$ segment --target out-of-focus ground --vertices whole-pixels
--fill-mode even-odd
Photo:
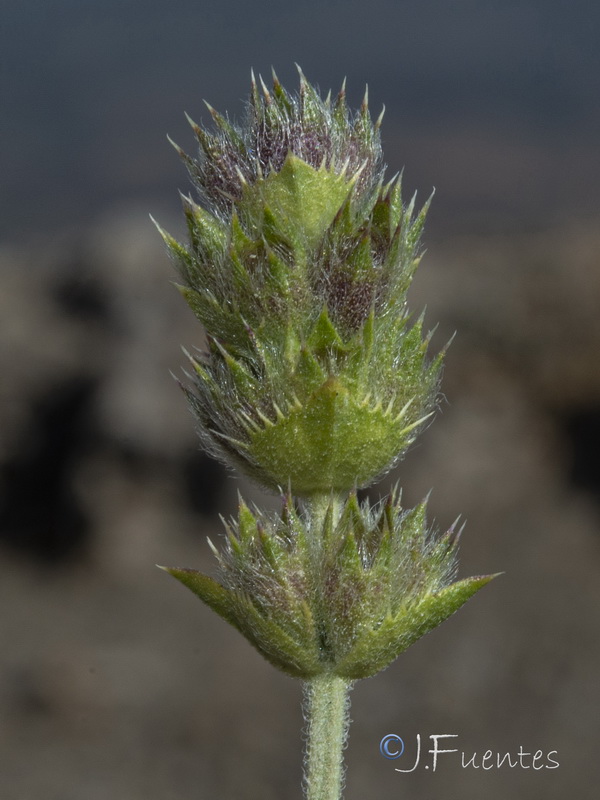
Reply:
[[[122,208],[91,225],[32,246],[5,246],[1,253],[0,524],[1,530],[0,783],[2,800],[170,799],[224,797],[250,800],[300,796],[300,687],[265,664],[245,641],[154,565],[161,563],[214,569],[205,537],[220,538],[217,514],[234,512],[237,490],[263,503],[258,491],[200,455],[184,400],[168,371],[184,361],[177,345],[201,344],[201,330],[168,280],[170,267],[144,211]],[[438,242],[428,251],[410,295],[414,309],[427,304],[427,321],[439,324],[433,349],[459,331],[448,353],[441,414],[380,491],[399,479],[408,507],[433,487],[430,510],[440,528],[462,513],[468,518],[462,549],[461,575],[505,571],[457,615],[408,651],[386,672],[354,689],[347,800],[369,797],[534,798],[592,797],[599,774],[595,748],[599,731],[600,487],[599,477],[600,405],[599,235],[597,226],[573,224],[533,234],[468,236]],[[449,755],[435,771],[401,775],[377,752],[380,738],[391,731],[401,735],[413,753],[416,734],[453,733],[465,753],[557,751],[558,769],[464,769]]]

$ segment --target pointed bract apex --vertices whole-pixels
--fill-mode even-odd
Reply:
[[[308,83],[300,66],[297,62],[294,65],[298,73],[299,78],[300,90],[301,95],[305,93],[308,87]]]
[[[266,105],[270,105],[271,103],[271,95],[266,86],[261,75],[259,75],[260,84],[263,91],[264,98]]]
[[[177,143],[171,138],[169,134],[167,134],[166,138],[171,145],[176,151],[180,157],[184,159],[184,160],[190,158]]]
[[[368,106],[369,96],[368,85],[366,85],[364,95],[361,106],[361,113],[365,115],[368,111]]]

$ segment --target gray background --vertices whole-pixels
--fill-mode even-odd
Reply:
[[[391,174],[404,166],[406,191],[424,199],[437,187],[425,237],[428,251],[409,298],[436,331],[433,350],[458,331],[447,360],[442,411],[395,473],[372,491],[375,497],[399,479],[408,507],[433,488],[430,516],[441,529],[462,512],[468,520],[461,556],[461,575],[504,570],[506,574],[378,678],[360,683],[354,691],[346,798],[535,798],[595,797],[598,780],[598,625],[600,389],[599,258],[600,10],[584,2],[301,2],[297,3],[105,2],[5,2],[0,12],[0,535],[0,798],[65,800],[301,797],[301,688],[266,665],[247,644],[153,565],[158,562],[214,569],[204,536],[220,537],[219,513],[234,513],[237,492],[274,508],[278,503],[199,455],[185,403],[168,373],[183,362],[178,346],[202,343],[198,326],[170,285],[171,268],[147,216],[150,211],[173,232],[181,230],[177,189],[188,189],[185,172],[163,134],[193,148],[183,111],[206,121],[201,99],[241,116],[251,67],[267,76],[273,64],[286,87],[296,86],[295,61],[324,92],[347,76],[350,101],[357,106],[367,83],[374,112],[386,103],[383,142]],[[475,752],[558,751],[559,769],[463,769],[452,755],[432,770],[401,776],[377,752],[380,738],[391,731],[404,737],[411,752],[417,734],[455,733],[468,758]]]

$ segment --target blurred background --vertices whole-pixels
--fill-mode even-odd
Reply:
[[[286,87],[297,85],[294,60],[324,92],[348,78],[349,99],[358,106],[367,82],[374,114],[386,103],[383,142],[390,175],[403,167],[407,194],[436,192],[425,235],[427,252],[409,299],[436,330],[434,350],[458,332],[448,355],[440,414],[392,476],[371,492],[376,498],[398,479],[409,507],[430,491],[431,519],[442,529],[461,512],[468,520],[461,553],[461,575],[506,571],[457,615],[408,651],[385,673],[354,688],[346,800],[413,798],[596,798],[599,722],[600,412],[600,156],[600,9],[579,0],[369,2],[155,1],[5,0],[0,11],[0,598],[0,799],[5,800],[143,800],[301,798],[301,687],[274,671],[241,638],[153,564],[164,563],[214,570],[206,536],[220,538],[219,514],[234,513],[237,493],[271,508],[278,503],[201,454],[184,400],[170,374],[184,361],[179,348],[201,343],[201,330],[170,282],[174,275],[148,213],[176,235],[182,230],[177,189],[189,189],[185,172],[164,133],[191,151],[194,143],[182,112],[207,122],[202,98],[240,118],[252,67],[267,77],[272,64]],[[455,756],[441,756],[438,770],[401,775],[379,753],[379,740],[391,731],[403,737],[412,755],[416,735],[456,733],[452,746],[471,754],[557,751],[558,769],[463,769]]]

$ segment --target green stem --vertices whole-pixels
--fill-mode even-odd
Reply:
[[[331,508],[334,524],[338,519],[344,503],[345,495],[333,492],[315,493],[305,501],[310,515],[310,527],[314,535],[321,536],[323,524],[328,511]]]
[[[344,774],[343,751],[347,736],[349,721],[349,696],[350,682],[335,675],[322,675],[305,682],[305,712],[308,725],[308,733],[305,764],[305,782],[306,800],[340,800]]]
[[[318,593],[320,593],[320,577],[323,558],[323,545],[324,525],[328,512],[331,512],[334,527],[341,513],[345,499],[343,495],[332,493],[315,493],[305,501],[308,514],[309,549],[311,560],[311,565],[308,569]]]
[[[343,750],[347,736],[349,720],[348,714],[350,682],[335,675],[322,674],[305,682],[305,716],[307,723],[307,739],[305,763],[305,784],[306,800],[340,800],[344,774]],[[309,574],[312,578],[315,595],[315,612],[318,620],[326,615],[322,607],[324,603],[322,580],[324,523],[328,513],[332,513],[332,524],[336,524],[344,504],[344,496],[333,493],[315,493],[306,504],[309,516],[310,558]]]

